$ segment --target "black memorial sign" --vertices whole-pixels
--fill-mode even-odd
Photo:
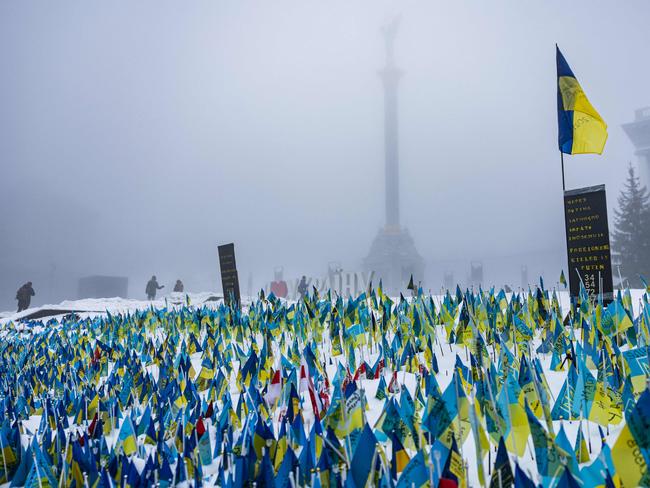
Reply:
[[[235,300],[236,304],[240,304],[240,293],[238,277],[235,258],[234,243],[218,246],[219,258],[223,292],[225,302],[230,304],[231,298]]]
[[[589,295],[596,295],[602,291],[604,300],[611,300],[613,291],[612,272],[605,185],[597,186],[565,191],[564,196],[566,234],[570,291],[572,297],[578,297],[581,279]]]

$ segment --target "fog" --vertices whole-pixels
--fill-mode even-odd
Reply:
[[[129,277],[129,296],[143,298],[146,281],[153,273],[168,290],[179,277],[190,291],[221,290],[216,245],[234,241],[243,294],[250,276],[255,289],[272,279],[274,267],[283,266],[285,278],[325,274],[328,262],[337,261],[346,269],[359,270],[377,230],[384,224],[383,88],[377,73],[384,63],[384,46],[379,28],[396,15],[402,16],[395,44],[396,63],[405,72],[399,87],[399,135],[401,218],[426,262],[425,287],[440,288],[443,272],[452,269],[457,280],[464,279],[472,259],[485,263],[485,284],[520,283],[520,265],[527,265],[531,283],[540,274],[555,283],[566,260],[560,162],[557,144],[555,42],[561,48],[586,93],[609,126],[609,138],[603,156],[566,156],[567,188],[606,183],[611,227],[615,201],[635,150],[620,126],[634,119],[634,110],[650,103],[648,62],[650,4],[643,2],[546,1],[542,2],[289,1],[97,2],[8,0],[0,3],[0,205],[0,310],[15,307],[14,292],[27,279],[34,282],[36,304],[76,298],[78,278],[98,274]]]

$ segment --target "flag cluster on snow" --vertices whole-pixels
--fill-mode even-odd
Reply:
[[[650,394],[645,386],[650,366],[650,307],[645,294],[635,316],[630,291],[622,292],[608,305],[585,294],[563,314],[556,293],[542,288],[514,295],[501,291],[457,292],[434,298],[414,290],[414,298],[391,300],[380,287],[353,298],[314,294],[292,304],[264,294],[242,310],[224,306],[156,309],[84,319],[72,316],[46,323],[6,324],[0,351],[0,483],[41,488],[47,486],[97,487],[198,486],[346,487],[585,486],[648,486],[650,482]]]

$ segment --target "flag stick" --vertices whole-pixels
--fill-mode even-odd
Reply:
[[[43,488],[42,485],[39,469],[38,463],[37,461],[34,453],[32,453],[33,455],[33,460],[36,471],[38,482],[39,488]]]
[[[582,432],[582,413],[581,411],[578,428],[578,437]],[[578,457],[578,463],[580,463],[580,459],[582,455],[582,443],[581,441],[578,450],[579,450]],[[585,407],[586,405],[586,400],[585,402]],[[589,428],[586,429],[589,430]]]
[[[0,451],[2,454],[4,470],[4,473],[8,473],[5,455],[3,441],[2,443],[2,438],[0,435]]]

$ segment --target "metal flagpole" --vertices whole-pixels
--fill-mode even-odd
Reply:
[[[564,154],[561,150],[560,153],[560,161],[562,164],[562,191],[566,191],[566,186],[564,182]]]

